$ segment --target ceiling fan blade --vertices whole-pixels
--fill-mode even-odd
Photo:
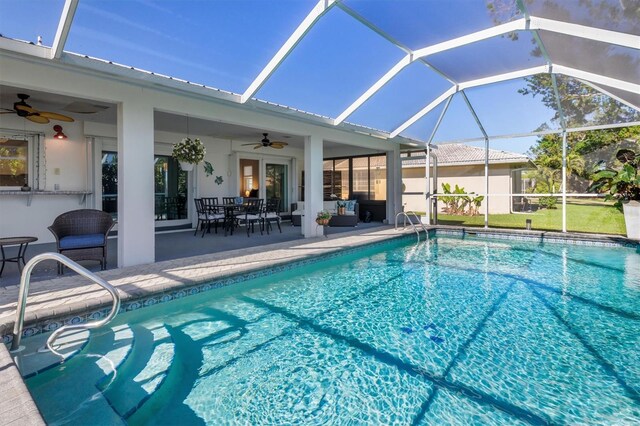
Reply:
[[[74,122],[74,119],[65,115],[60,114],[51,112],[42,111],[37,113],[42,117],[45,117],[49,119],[60,121],[69,122]]]
[[[252,146],[257,144],[254,143],[249,143],[245,144],[240,145],[242,146]]]
[[[282,142],[272,142],[270,146],[277,149],[281,149],[289,144]]]
[[[26,111],[24,112],[33,113],[37,113],[37,110],[27,105],[23,105],[16,103],[14,106],[15,110]]]
[[[11,111],[1,112],[0,113],[1,114],[13,114],[11,113],[15,114],[17,112],[12,110]]]
[[[270,147],[276,149],[283,149],[284,146],[275,144],[271,144]]]
[[[254,149],[258,149],[262,147],[262,144],[258,144],[252,149],[256,150]]]
[[[50,122],[51,121],[47,118],[34,114],[33,115],[29,115],[25,117],[27,120],[40,124],[46,124]]]

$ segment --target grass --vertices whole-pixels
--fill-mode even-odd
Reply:
[[[626,235],[625,223],[623,214],[609,203],[600,200],[586,199],[567,199],[567,230],[577,232],[612,234]],[[562,212],[561,203],[559,202],[556,209],[542,209],[532,213],[494,214],[489,214],[489,226],[497,228],[508,228],[525,229],[525,219],[531,219],[533,230],[562,231]],[[438,224],[465,226],[484,226],[484,215],[466,216],[447,215],[438,213]]]

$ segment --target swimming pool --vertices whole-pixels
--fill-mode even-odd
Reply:
[[[524,424],[569,423],[631,424],[640,422],[640,256],[635,249],[574,246],[440,236],[419,244],[406,239],[147,308],[120,315],[108,326],[94,333],[80,352],[67,362],[28,379],[27,384],[48,424],[290,424],[294,423],[447,424]]]

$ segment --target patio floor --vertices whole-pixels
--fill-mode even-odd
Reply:
[[[202,239],[199,234],[194,237],[193,230],[173,231],[156,234],[155,258],[156,262],[234,250],[303,239],[300,227],[294,227],[286,221],[282,226],[282,233],[278,232],[277,227],[269,234],[260,235],[259,230],[247,237],[245,228],[240,228],[232,235],[224,236],[224,232],[205,234]],[[57,277],[55,261],[44,261],[35,267],[32,274],[32,281],[39,281]],[[0,279],[0,287],[18,285],[20,277],[16,263],[7,263]],[[328,235],[381,226],[379,221],[369,223],[359,223],[357,227],[345,227],[325,228]],[[56,251],[55,243],[29,245],[26,255],[26,261],[40,253]],[[117,238],[110,238],[108,242],[108,269],[115,269],[117,265]],[[91,271],[100,271],[98,262],[91,261],[79,262]],[[17,250],[16,246],[5,249],[8,257],[15,256]],[[72,272],[66,272],[65,275],[72,275]]]

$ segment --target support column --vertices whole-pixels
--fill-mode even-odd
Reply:
[[[425,196],[426,200],[426,208],[425,210],[427,218],[427,224],[431,224],[432,207],[431,196],[431,144],[429,143],[425,151],[426,156],[425,163],[426,192]]]
[[[304,195],[305,193],[304,210],[305,214],[302,224],[305,238],[309,238],[322,236],[324,230],[322,226],[317,226],[315,220],[317,213],[323,209],[323,140],[318,135],[305,136],[304,167]]]
[[[394,223],[394,221],[396,214],[403,210],[402,185],[402,166],[400,154],[400,147],[396,144],[393,151],[387,151],[386,156],[386,165],[387,171],[386,175],[387,183],[386,188],[387,192],[386,201],[386,223]]]
[[[488,197],[489,191],[489,152],[488,154],[489,146],[489,140],[485,135],[485,161],[484,165],[485,181],[485,196],[484,201],[485,205],[484,224],[484,228],[488,228],[489,214],[489,195]]]
[[[118,152],[118,266],[121,267],[154,262],[155,258],[154,211],[154,119],[152,106],[138,99],[133,99],[119,104],[117,112]]]
[[[562,136],[562,232],[567,232],[567,214],[566,203],[567,199],[566,195],[567,191],[567,164],[566,160],[567,154],[567,135],[566,131],[563,131]]]

